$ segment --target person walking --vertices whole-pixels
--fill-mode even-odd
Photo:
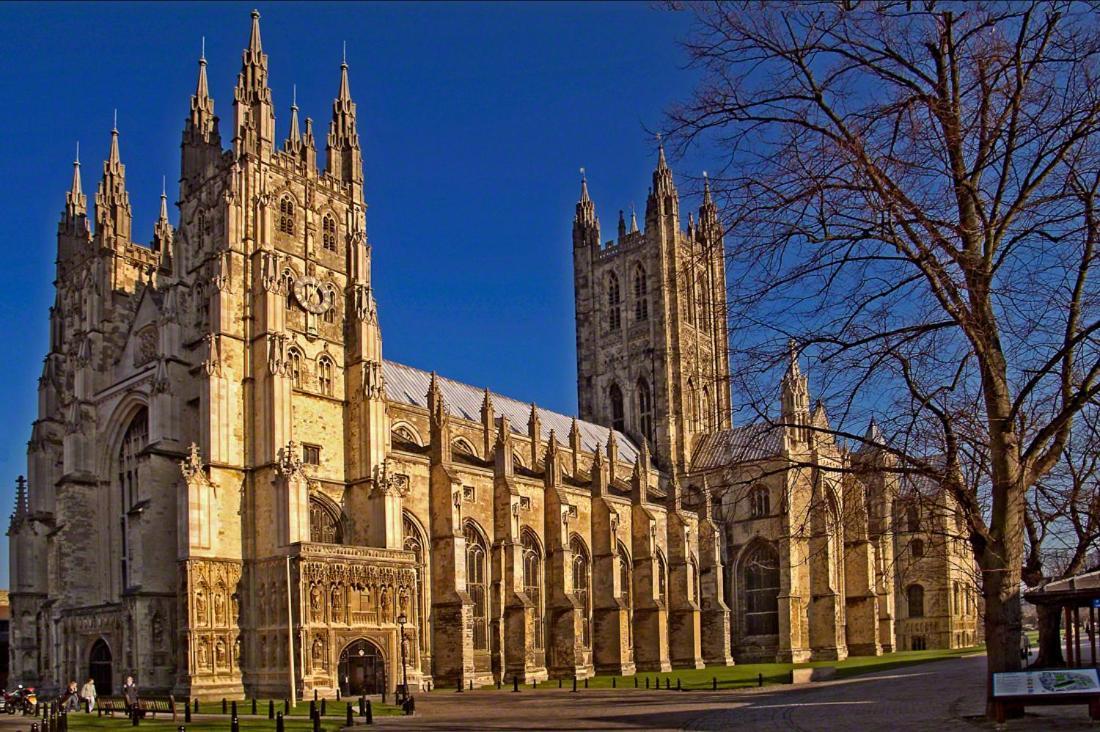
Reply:
[[[138,700],[138,688],[132,676],[127,676],[126,681],[123,687],[123,696],[128,715],[136,714],[136,707]]]
[[[92,678],[88,678],[81,690],[80,696],[85,704],[87,713],[91,713],[95,707],[96,701],[96,690],[94,682]]]

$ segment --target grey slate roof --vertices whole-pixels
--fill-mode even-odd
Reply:
[[[694,448],[691,465],[693,471],[721,468],[738,463],[764,459],[778,455],[783,449],[783,428],[765,423],[755,423],[704,435]]]
[[[391,401],[427,408],[427,394],[431,377],[429,372],[385,359],[383,366],[386,396]],[[485,390],[437,375],[437,382],[442,393],[446,410],[451,416],[479,422]],[[490,391],[496,417],[506,416],[514,433],[526,437],[531,405]],[[537,407],[542,429],[542,439],[547,440],[552,429],[560,445],[567,445],[573,417]],[[609,430],[605,427],[577,419],[582,449],[589,452],[605,448]],[[616,431],[615,436],[621,461],[632,464],[636,462],[639,449],[626,435]]]

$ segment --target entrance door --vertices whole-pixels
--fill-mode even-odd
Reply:
[[[112,659],[111,652],[106,642],[101,637],[93,644],[89,656],[89,676],[94,682],[97,697],[109,696],[113,692],[112,677]]]
[[[384,659],[380,650],[375,644],[365,639],[361,639],[350,644],[342,651],[338,669],[340,686],[345,695],[354,696],[380,694],[386,687],[386,675]]]

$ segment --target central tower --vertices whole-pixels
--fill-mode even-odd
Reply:
[[[697,223],[689,213],[686,231],[681,229],[679,196],[662,146],[647,200],[644,230],[640,231],[632,210],[629,225],[620,210],[617,237],[601,244],[599,220],[584,177],[573,223],[573,251],[577,341],[579,413],[582,418],[621,430],[653,446],[653,456],[661,470],[683,472],[689,468],[693,435],[730,427],[730,404],[723,238],[708,183]]]

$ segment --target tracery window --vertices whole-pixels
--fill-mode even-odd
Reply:
[[[644,438],[652,445],[654,441],[653,429],[652,396],[648,385],[644,379],[639,379],[637,386],[637,393],[639,424],[639,430]]]
[[[649,314],[647,292],[648,288],[645,268],[638,264],[634,274],[634,315],[636,321],[644,321],[648,319],[648,312]]]
[[[534,605],[534,614],[533,645],[536,650],[542,650],[544,646],[544,607],[542,569],[542,554],[537,541],[530,531],[525,530],[522,536],[523,566],[523,574],[524,592]]]
[[[612,428],[617,431],[624,431],[625,427],[625,422],[624,405],[622,392],[617,384],[612,384],[609,390],[609,397],[611,409],[611,416]]]
[[[609,329],[613,331],[619,330],[621,325],[621,298],[619,282],[616,274],[610,272],[607,282],[607,291],[609,312],[608,317]]]
[[[778,597],[780,581],[778,557],[774,549],[768,544],[758,543],[745,557],[742,563],[745,598],[744,626],[746,635],[773,635],[778,633]]]
[[[629,554],[621,541],[617,546],[617,557],[620,586],[619,597],[627,607],[628,612],[627,635],[627,642],[628,648],[633,648],[633,599],[632,576],[632,566]]]
[[[295,234],[295,204],[289,195],[285,195],[280,199],[279,208],[278,230],[283,233],[291,235]]]
[[[686,422],[690,430],[695,431],[700,431],[700,414],[699,393],[693,378],[689,378],[687,387],[688,393],[688,412]]]
[[[409,515],[405,514],[403,518],[404,549],[413,553],[415,557],[416,573],[416,617],[413,622],[420,628],[426,628],[426,620],[428,616],[426,591],[427,581],[427,545],[423,535],[418,526]],[[427,652],[428,632],[419,632],[421,653]]]
[[[667,595],[667,563],[662,552],[658,549],[657,556],[657,594],[658,598],[662,603],[666,601]]]
[[[699,604],[700,600],[699,575],[698,565],[695,559],[691,558],[688,565],[689,575],[689,599]]]
[[[337,251],[336,238],[336,223],[334,217],[330,214],[324,216],[322,224],[322,242],[324,250],[335,252]]]
[[[321,393],[328,396],[332,396],[334,387],[334,365],[331,359],[327,356],[321,356],[318,362],[318,382]]]
[[[284,295],[286,308],[291,309],[294,305],[294,288],[295,278],[293,273],[289,268],[284,270],[280,278],[280,288]]]
[[[339,544],[343,543],[341,520],[336,512],[322,500],[316,497],[309,498],[310,541],[316,543]]]
[[[583,614],[582,633],[582,645],[586,648],[591,647],[591,601],[588,554],[584,545],[579,537],[574,536],[570,543],[570,549],[573,555],[572,566],[574,595],[581,606]]]
[[[120,576],[122,588],[129,586],[130,549],[128,535],[128,512],[140,499],[139,472],[139,456],[148,444],[148,410],[142,406],[131,420],[124,434],[118,455],[118,480],[120,500]]]
[[[706,432],[710,432],[714,430],[713,419],[713,414],[711,406],[709,387],[705,386],[702,389],[702,404],[701,402],[702,418],[701,422]]]
[[[326,299],[328,307],[323,314],[323,322],[331,324],[336,322],[337,308],[336,301],[337,303],[336,291],[334,287],[329,285],[326,290]]]
[[[472,523],[467,523],[464,534],[466,542],[466,573],[467,589],[473,604],[472,620],[473,628],[473,646],[475,650],[483,651],[488,649],[486,566],[486,549],[485,542],[480,532]]]
[[[302,360],[302,356],[299,350],[295,348],[288,349],[288,363],[289,375],[294,388],[302,388],[302,371],[301,366]]]
[[[907,597],[908,617],[913,618],[924,617],[925,612],[924,607],[924,588],[918,584],[913,584],[908,587],[906,591]]]
[[[756,518],[767,517],[770,513],[770,498],[767,486],[757,485],[750,490],[750,501],[751,517]]]

